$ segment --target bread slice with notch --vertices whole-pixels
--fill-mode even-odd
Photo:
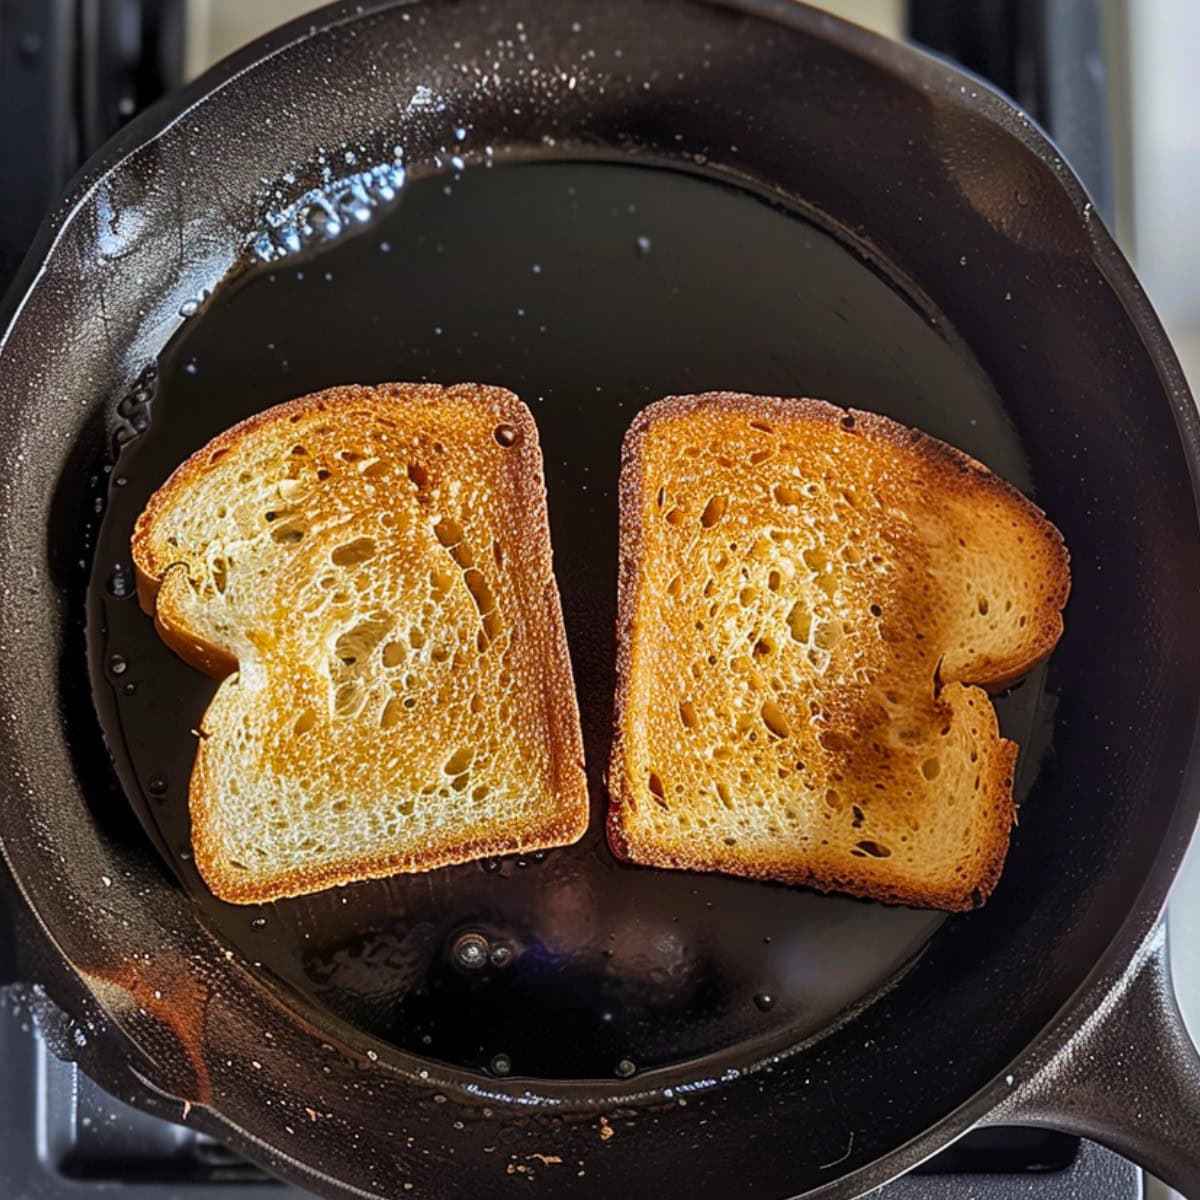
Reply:
[[[191,664],[223,680],[203,720],[189,792],[194,858],[216,896],[239,904],[275,900],[357,880],[571,843],[585,832],[588,808],[579,721],[551,555],[542,464],[536,427],[528,409],[507,390],[473,385],[392,384],[336,388],[274,407],[221,434],[181,466],[152,498],[137,522],[132,544],[140,600],[166,642]]]
[[[978,462],[939,441],[883,417],[814,401],[719,393],[665,399],[641,412],[625,438],[621,482],[618,681],[608,835],[616,853],[641,864],[745,875],[917,906],[962,910],[983,902],[1000,876],[1015,815],[1012,791],[1017,745],[1001,737],[987,692],[1011,684],[1051,651],[1060,636],[1069,583],[1068,556],[1060,534],[1033,503]]]

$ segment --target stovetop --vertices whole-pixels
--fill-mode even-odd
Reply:
[[[203,1133],[143,1113],[105,1093],[69,1060],[78,1032],[62,1020],[39,988],[16,984],[0,990],[0,1195],[5,1200],[71,1200],[135,1186],[145,1200],[248,1200],[268,1193],[283,1200],[300,1200],[308,1194],[275,1180]],[[1142,1174],[1134,1165],[1090,1143],[1052,1131],[1033,1129],[990,1129],[973,1132],[918,1171],[876,1192],[881,1200],[1136,1200],[1143,1195]]]

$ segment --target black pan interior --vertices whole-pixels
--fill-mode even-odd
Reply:
[[[551,1078],[609,1077],[677,1064],[744,1043],[747,1062],[767,1046],[807,1039],[883,985],[917,954],[941,924],[941,915],[727,878],[620,865],[604,846],[602,813],[612,711],[618,455],[622,434],[641,405],[666,394],[725,388],[775,394],[805,394],[881,411],[954,442],[1028,490],[1028,463],[996,393],[949,323],[863,252],[781,205],[695,173],[601,162],[536,162],[431,176],[409,185],[394,212],[360,236],[335,242],[315,256],[259,267],[219,292],[180,332],[125,409],[150,424],[119,459],[94,564],[90,647],[97,699],[127,794],[210,925],[226,943],[356,1027],[414,1053],[462,1067]],[[343,888],[312,897],[248,908],[216,902],[190,862],[186,796],[195,734],[213,685],[167,652],[130,592],[129,538],[136,513],[172,469],[219,430],[277,401],[336,383],[393,379],[478,380],[511,386],[533,407],[543,443],[558,574],[583,716],[594,816],[588,836],[572,848]],[[1000,701],[1005,731],[1027,748],[1022,780],[1032,782],[1053,712],[1039,673]],[[487,966],[463,965],[454,948],[469,934],[484,935],[493,951]]]

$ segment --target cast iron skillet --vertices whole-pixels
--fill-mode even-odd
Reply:
[[[1110,1142],[1193,1194],[1200,1192],[1200,1069],[1172,1000],[1158,916],[1198,814],[1192,751],[1200,693],[1195,410],[1160,326],[1073,176],[1027,119],[971,77],[790,2],[496,1],[338,6],[256,44],[132,127],[78,182],[31,255],[0,349],[0,402],[12,444],[0,491],[3,803],[0,846],[46,951],[32,968],[87,1033],[83,1065],[111,1089],[153,1111],[197,1123],[277,1172],[327,1194],[447,1194],[520,1177],[545,1190],[648,1196],[686,1186],[698,1194],[857,1195],[911,1166],[980,1121],[1048,1122]],[[151,426],[118,463],[155,461],[126,486],[152,488],[157,446],[186,418],[196,445],[249,398],[253,372],[264,404],[362,361],[361,377],[489,371],[489,382],[545,383],[540,407],[559,572],[581,689],[596,802],[606,741],[599,702],[612,663],[602,579],[611,560],[612,488],[600,468],[647,389],[750,388],[813,392],[888,411],[949,437],[1034,489],[1073,549],[1074,588],[1064,640],[1029,702],[1005,702],[1031,750],[1048,728],[1053,749],[1025,756],[1022,822],[1002,884],[984,910],[946,922],[893,984],[789,1050],[787,1021],[727,1045],[680,1044],[643,1072],[549,1063],[527,1076],[472,1061],[469,1045],[415,1052],[401,1027],[385,1042],[262,958],[195,892],[169,844],[173,873],[130,817],[113,769],[132,791],[141,766],[108,694],[126,673],[96,674],[106,753],[86,672],[83,628],[97,510],[114,445]],[[361,359],[315,352],[308,326],[292,331],[302,377],[286,381],[226,346],[212,388],[183,392],[181,352],[238,299],[224,292],[162,363],[162,412],[147,412],[151,365],[194,304],[245,260],[259,233],[286,249],[288,224],[267,221],[329,175],[393,161],[399,145],[412,178],[442,171],[463,204],[558,166],[505,166],[480,185],[471,162],[608,162],[706,174],[679,193],[679,236],[693,251],[671,257],[668,217],[651,213],[665,266],[637,276],[650,236],[629,226],[628,314],[658,321],[653,339],[586,275],[556,294],[573,328],[549,333],[544,357],[487,310],[486,296],[515,297],[506,249],[529,233],[519,194],[477,212],[478,249],[442,289],[365,303]],[[541,862],[542,898],[577,916],[607,901],[589,886],[677,890],[683,921],[699,936],[710,909],[681,895],[753,896],[755,885],[616,869],[587,845]],[[782,287],[757,235],[715,221],[714,178],[808,219],[811,245],[780,229],[778,260],[810,274],[829,261],[828,287],[797,286],[804,303],[764,331],[760,285]],[[713,236],[712,302],[687,306],[701,327],[651,313],[638,295],[698,275],[694,238]],[[454,305],[477,318],[488,354],[437,341],[441,324],[418,333],[413,309]],[[343,205],[399,229],[434,193],[385,217],[377,175],[366,200]],[[531,1004],[526,1043],[562,1037],[560,1006]],[[557,245],[555,266],[607,270],[602,253]],[[651,905],[629,916],[644,936],[681,914]],[[806,899],[804,921],[854,911],[853,901]],[[762,199],[729,201],[739,221],[766,222]],[[782,889],[738,912],[792,904]],[[583,998],[574,1037],[595,1037]],[[585,502],[578,475],[586,465],[597,481]],[[431,881],[451,909],[460,891]],[[904,338],[900,307],[919,318]],[[826,230],[843,248],[826,261]],[[797,1015],[791,1042],[812,1032]]]

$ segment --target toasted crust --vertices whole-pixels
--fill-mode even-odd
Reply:
[[[534,419],[517,397],[502,389],[473,385],[392,384],[335,388],[279,405],[233,426],[187,460],[153,496],[136,524],[132,544],[139,598],[165,642],[191,664],[224,682],[204,719],[189,791],[195,861],[205,881],[219,898],[238,903],[256,903],[405,871],[423,871],[484,856],[551,848],[577,840],[586,829],[588,810],[579,720],[557,589],[554,581],[540,449]],[[459,484],[474,486],[501,521],[491,531],[496,561],[478,564],[493,575],[491,586],[510,608],[501,637],[525,711],[512,719],[532,722],[520,743],[494,712],[473,719],[459,713],[449,725],[474,729],[509,749],[499,752],[525,764],[518,775],[536,790],[536,802],[474,816],[459,810],[448,827],[433,817],[422,835],[400,833],[382,848],[359,837],[344,854],[319,856],[253,869],[238,869],[230,863],[228,768],[215,747],[230,745],[232,712],[241,715],[252,700],[237,699],[239,656],[198,623],[193,597],[206,569],[198,549],[179,536],[179,515],[217,487],[213,476],[261,447],[327,439],[329,452],[360,434],[365,414],[385,416],[414,446],[434,420],[450,455],[456,451],[451,438],[479,440],[482,429],[490,445],[478,478],[447,482],[434,504],[445,506]],[[315,676],[307,664],[280,664],[271,629],[251,629],[241,643],[254,658],[256,679],[265,663],[275,688],[292,689],[255,713],[307,702]],[[267,744],[255,751],[275,775],[311,773],[299,750]],[[327,744],[340,755],[349,736],[352,767],[377,752],[359,745],[362,728]],[[440,735],[436,705],[423,716],[426,748]],[[501,454],[491,432],[507,425],[513,442]],[[331,796],[340,784],[334,772],[350,769],[336,761],[329,766]],[[441,559],[414,560],[417,571],[438,570]],[[364,614],[350,610],[340,618],[343,630]],[[296,602],[274,597],[283,619]],[[467,647],[459,678],[475,669]],[[503,762],[489,779],[505,781]],[[392,523],[409,519],[397,508]],[[475,470],[465,451],[458,460]],[[478,515],[457,514],[465,525]],[[490,677],[479,667],[480,688]],[[304,822],[299,807],[289,820]],[[168,583],[174,571],[181,586]]]
[[[607,833],[616,855],[645,865],[737,874],[885,901],[954,911],[969,909],[984,901],[998,882],[1016,813],[1011,796],[1018,746],[999,736],[994,710],[980,689],[999,690],[1017,680],[1052,651],[1063,631],[1062,612],[1070,587],[1068,556],[1060,534],[1042,512],[1014,487],[956,448],[874,413],[843,409],[819,400],[713,393],[666,398],[642,410],[624,438],[621,468],[617,680]],[[649,463],[647,440],[660,432],[676,449],[689,440],[698,417],[724,432],[753,421],[803,435],[809,429],[835,430],[838,438],[865,440],[875,455],[902,463],[942,500],[958,499],[969,506],[1004,510],[1021,529],[1039,577],[1038,597],[1020,642],[960,664],[949,674],[939,661],[929,682],[938,704],[957,706],[982,728],[971,846],[937,878],[908,878],[894,858],[856,857],[779,837],[744,854],[714,846],[711,837],[677,836],[638,818],[638,808],[654,802],[635,760],[634,741],[641,737],[644,749],[646,717],[633,698],[636,672],[673,669],[635,664],[634,652],[639,640],[655,645],[657,663],[670,662],[680,643],[672,618],[660,616],[665,597],[648,591],[649,559],[663,551],[660,542],[647,545],[646,516],[649,492],[664,482]],[[763,483],[751,465],[738,464],[745,487]],[[848,785],[853,783],[853,756],[846,752]],[[859,735],[852,723],[842,731],[851,743]],[[660,741],[655,747],[669,761],[672,750]],[[687,795],[669,804],[688,805]]]

